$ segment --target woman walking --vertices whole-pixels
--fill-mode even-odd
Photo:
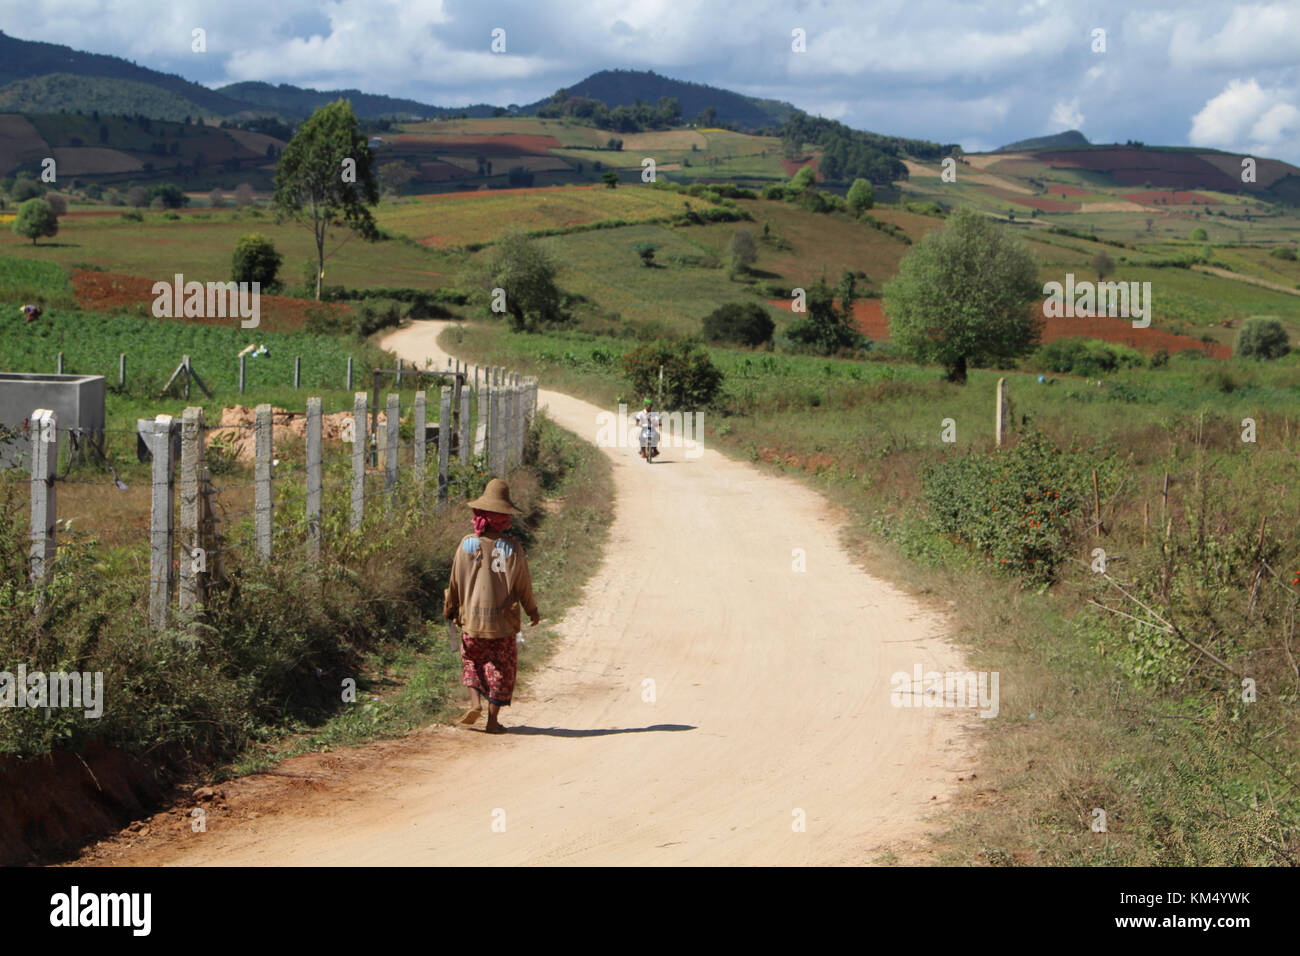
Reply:
[[[521,513],[510,500],[508,485],[502,479],[492,478],[481,497],[469,503],[473,511],[473,533],[463,537],[454,554],[449,586],[445,596],[444,619],[455,622],[461,630],[462,683],[469,689],[470,706],[460,723],[473,726],[482,712],[482,697],[488,699],[487,733],[500,734],[507,731],[498,721],[499,708],[511,704],[517,668],[517,634],[520,629],[520,606],[527,613],[533,627],[540,619],[533,593],[528,562],[521,546],[508,534],[512,515]]]

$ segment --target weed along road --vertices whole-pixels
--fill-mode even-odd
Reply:
[[[958,670],[962,656],[945,641],[945,618],[856,566],[838,543],[838,525],[821,497],[798,483],[724,457],[706,446],[697,458],[671,447],[650,467],[630,447],[603,448],[614,464],[617,494],[608,551],[577,607],[554,626],[560,636],[555,653],[501,714],[511,732],[499,737],[439,726],[406,738],[400,751],[357,772],[314,775],[312,792],[254,820],[231,822],[124,861],[185,864],[847,864],[871,862],[889,849],[906,861],[926,832],[938,829],[957,777],[971,767],[973,710],[892,706],[891,674]],[[394,332],[382,343],[410,362],[446,367],[435,338],[451,323],[428,321]],[[594,442],[602,408],[544,389],[538,405],[562,426]],[[806,552],[806,571],[794,571],[794,549]]]

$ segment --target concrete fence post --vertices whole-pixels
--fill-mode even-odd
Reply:
[[[489,409],[488,404],[489,395],[485,374],[483,383],[477,387],[477,418],[474,450],[475,454],[485,454],[487,449],[487,440]]]
[[[153,424],[151,445],[152,459],[152,485],[151,508],[149,616],[151,629],[160,630],[166,626],[174,588],[172,561],[174,537],[174,484],[175,466],[172,436],[174,421],[171,415],[158,415]]]
[[[309,553],[313,560],[319,560],[321,554],[322,536],[323,479],[322,454],[323,423],[322,418],[322,400],[318,397],[309,397],[306,404],[306,515],[309,545]]]
[[[415,484],[422,499],[426,486],[427,434],[427,396],[425,390],[420,390],[415,393],[414,414],[413,461],[413,473]]]
[[[271,404],[261,404],[255,408],[255,540],[258,557],[264,561],[270,561],[273,551],[273,480],[272,476],[273,446],[273,414]]]
[[[367,420],[367,393],[357,391],[354,395],[351,506],[351,530],[357,530],[363,523],[365,511],[365,472],[368,449]]]
[[[64,353],[60,351],[57,353],[56,366],[56,373],[60,375],[64,374]]]
[[[119,387],[124,389],[126,380],[126,353],[119,353]]]
[[[491,390],[489,397],[489,414],[488,451],[489,470],[492,475],[500,476],[502,470],[501,463],[501,394],[500,389],[494,386]]]
[[[459,454],[458,459],[463,464],[469,462],[473,456],[473,450],[471,442],[471,398],[469,390],[465,389],[461,392],[460,401],[459,434],[458,439]]]
[[[293,387],[296,390],[300,388],[301,374],[301,356],[295,356],[294,366]]]
[[[55,481],[58,449],[57,436],[57,415],[53,410],[37,409],[32,413],[30,439],[30,501],[31,505],[30,528],[30,570],[32,583],[40,583],[44,580],[50,563],[54,560],[56,552],[55,527],[57,520],[57,497]]]
[[[450,445],[453,433],[452,424],[452,388],[443,385],[440,392],[440,408],[438,450],[438,482],[437,486],[438,506],[443,507],[448,501]]]
[[[242,354],[239,357],[239,393],[244,395],[246,387],[246,355]]]
[[[180,541],[182,553],[179,558],[179,607],[182,612],[193,611],[206,600],[206,583],[209,579],[207,561],[208,542],[203,535],[203,485],[206,473],[205,461],[204,413],[202,407],[189,407],[184,410],[181,427],[180,513]]]
[[[353,390],[353,358],[349,357],[347,360],[346,383],[346,390]]]
[[[520,415],[519,386],[511,384],[510,389],[510,468],[518,468],[523,455],[524,447],[524,433],[520,431],[520,424],[523,424],[524,416]]]
[[[387,397],[385,433],[385,485],[389,493],[389,507],[395,507],[397,502],[400,452],[400,393],[389,393]]]
[[[996,402],[995,441],[999,448],[1003,443],[1004,433],[1007,429],[1006,405],[1005,400],[1005,378],[999,378],[996,387]]]
[[[397,360],[396,379],[396,386],[400,389],[402,381],[404,365],[403,359],[399,357]]]

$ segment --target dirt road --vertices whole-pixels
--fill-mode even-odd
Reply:
[[[161,864],[832,864],[868,862],[891,848],[904,859],[934,822],[970,764],[972,711],[891,707],[890,676],[898,671],[958,669],[961,655],[943,641],[945,619],[856,566],[837,542],[837,526],[820,496],[793,480],[768,475],[709,450],[692,459],[676,448],[648,467],[631,448],[609,447],[618,491],[608,553],[581,601],[556,627],[562,638],[551,661],[502,715],[512,732],[500,737],[449,728],[431,728],[357,770],[333,774],[313,763],[310,787],[267,815],[230,821],[113,862]],[[446,322],[422,322],[388,336],[384,344],[412,362],[446,361],[434,340]],[[539,402],[564,427],[595,441],[599,408],[559,393],[542,390]],[[795,548],[806,552],[806,572],[792,571]],[[279,773],[296,774],[291,760]]]

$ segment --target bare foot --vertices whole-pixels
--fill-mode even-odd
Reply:
[[[475,724],[481,715],[481,708],[470,708],[459,720],[459,724],[470,725]]]
[[[508,729],[498,722],[490,720],[485,728],[485,732],[491,734],[505,734]]]

